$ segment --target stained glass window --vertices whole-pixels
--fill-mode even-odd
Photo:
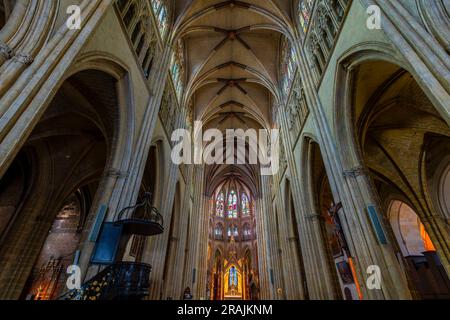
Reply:
[[[231,236],[238,237],[239,235],[239,231],[237,226],[233,225],[228,227],[228,231],[227,233],[229,238],[233,237]]]
[[[300,0],[299,5],[298,12],[300,23],[302,30],[306,33],[308,29],[309,23],[311,19],[311,13],[314,2],[314,0]]]
[[[228,199],[228,218],[231,219],[236,219],[238,214],[237,203],[237,195],[235,191],[234,190],[230,192]]]
[[[243,233],[244,237],[248,237],[252,235],[252,232],[249,224],[245,224],[243,228]]]
[[[229,275],[229,286],[232,287],[237,287],[238,285],[238,276],[236,268],[234,266],[230,268]]]
[[[249,216],[250,214],[250,205],[248,196],[244,193],[242,195],[242,216]]]
[[[223,234],[223,229],[221,225],[217,225],[214,232],[216,237],[219,238],[221,238]]]
[[[217,196],[216,205],[216,215],[220,217],[223,217],[224,213],[224,193],[222,192]]]
[[[182,78],[182,67],[180,62],[175,52],[172,57],[170,70],[173,81],[178,99],[181,99],[181,96],[184,88]]]
[[[152,7],[158,23],[158,27],[162,38],[164,38],[169,28],[168,10],[163,0],[151,0]]]
[[[295,53],[294,49],[290,44],[289,40],[285,39],[283,43],[282,49],[281,74],[282,75],[281,86],[282,91],[285,98],[288,96],[294,79],[297,66],[297,62]]]

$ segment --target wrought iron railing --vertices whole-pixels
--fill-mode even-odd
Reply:
[[[99,273],[86,283],[78,290],[72,290],[62,296],[57,300],[77,300],[81,301],[88,300],[94,301],[105,300],[141,300],[149,295],[151,266],[147,264],[125,262],[122,262],[109,266]]]

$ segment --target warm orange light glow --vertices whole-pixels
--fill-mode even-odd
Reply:
[[[35,299],[38,300],[49,300],[48,293],[47,293],[49,286],[49,284],[43,283],[41,283],[38,288],[37,291]]]
[[[356,273],[354,265],[352,258],[349,258],[349,263],[353,276],[355,283],[355,284],[358,294],[360,300],[363,300],[363,297],[360,286]]]
[[[427,233],[423,224],[421,222],[420,225],[420,233],[424,243],[424,247],[426,252],[435,252],[436,250],[434,245],[431,240],[428,233]]]
[[[238,267],[233,265],[230,265],[224,275],[224,290],[225,298],[241,298],[242,300],[243,294],[243,279],[242,274]],[[230,288],[230,270],[233,266],[234,267],[237,273],[237,286],[231,286]]]

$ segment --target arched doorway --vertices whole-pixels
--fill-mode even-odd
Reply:
[[[401,252],[404,257],[415,256],[421,256],[425,252],[435,252],[436,250],[427,232],[425,231],[424,226],[415,212],[410,206],[403,202],[395,199],[391,204],[388,213],[389,221],[400,248]]]
[[[450,284],[445,278],[445,271],[436,254],[436,249],[425,228],[414,209],[404,202],[399,200],[393,200],[390,205],[388,212],[388,216],[390,224],[399,248],[399,253],[404,262],[402,265],[409,277],[411,289],[416,297],[425,299],[448,298]]]
[[[2,228],[5,232],[0,242],[0,255],[5,266],[0,273],[0,281],[5,297],[19,297],[31,299],[54,299],[66,290],[63,284],[66,273],[65,266],[76,262],[77,256],[76,252],[84,229],[84,224],[96,196],[104,182],[108,165],[112,162],[118,134],[119,108],[116,90],[117,79],[103,72],[94,70],[86,70],[75,74],[64,82],[29,137],[10,168],[0,182],[1,188],[0,199],[2,218]],[[18,190],[18,195],[12,196],[11,190]],[[51,280],[49,285],[48,274]]]

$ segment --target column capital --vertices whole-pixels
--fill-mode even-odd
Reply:
[[[16,53],[13,58],[12,58],[14,62],[17,62],[26,66],[28,66],[32,64],[34,60],[34,58],[30,55],[23,53],[19,53]]]
[[[316,213],[312,213],[308,215],[306,215],[306,219],[313,220],[320,220],[321,216],[320,214]]]
[[[106,177],[117,178],[124,178],[128,177],[128,172],[124,171],[122,171],[115,169],[111,169],[106,173]]]
[[[362,166],[358,166],[349,170],[345,170],[343,173],[344,177],[347,178],[356,178],[360,176],[364,176],[368,175],[368,172],[366,168]]]

